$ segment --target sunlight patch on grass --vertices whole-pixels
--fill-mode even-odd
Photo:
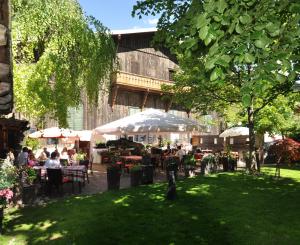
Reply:
[[[191,219],[194,220],[198,220],[199,219],[197,215],[192,215]]]
[[[157,200],[161,201],[165,199],[165,196],[163,195],[154,194],[150,194],[149,197],[149,198],[153,200]]]
[[[19,224],[21,225],[17,225],[14,230],[17,231],[27,231],[33,228],[34,226],[34,224]]]
[[[45,231],[54,224],[57,222],[52,222],[49,220],[45,220],[47,221],[39,222],[37,225],[41,231]]]
[[[209,188],[210,190],[210,185],[206,184],[201,184],[203,185],[200,185],[193,187],[186,191],[187,194],[194,195],[202,194],[205,195],[210,195]]]
[[[114,203],[115,204],[124,206],[128,207],[129,205],[130,204],[126,202],[130,199],[131,196],[130,195],[126,195],[121,197],[120,198],[113,201]]]
[[[49,239],[50,240],[55,240],[63,237],[64,235],[63,234],[59,232],[54,232],[56,233],[53,233]]]

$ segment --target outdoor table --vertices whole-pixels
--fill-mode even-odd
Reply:
[[[75,166],[70,166],[62,167],[63,176],[67,178],[71,181],[74,182],[78,182],[79,188],[80,193],[81,191],[81,184],[84,183],[85,183],[85,174],[87,170],[85,166],[83,165],[73,165]],[[40,172],[41,177],[46,178],[47,172],[47,170],[45,166],[35,166],[32,168]]]
[[[125,162],[127,162],[131,161],[137,163],[137,162],[141,162],[142,160],[142,156],[134,155],[130,155],[132,156],[120,156],[120,158]]]
[[[122,161],[122,167],[128,171],[129,172],[130,167],[134,165],[133,164],[141,163],[142,161],[142,156],[135,155],[132,155],[128,156],[120,156],[120,157]]]
[[[62,169],[64,177],[66,177],[73,182],[78,182],[79,188],[79,192],[81,192],[81,184],[84,183],[85,183],[85,173],[87,170],[85,166],[83,165],[74,165],[76,166],[71,166],[63,167]]]

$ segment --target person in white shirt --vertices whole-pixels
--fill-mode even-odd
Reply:
[[[178,146],[177,149],[178,149],[175,155],[175,156],[179,157],[180,162],[181,162],[184,155],[185,155],[185,151],[180,147],[182,146]]]
[[[57,153],[56,152],[52,152],[51,155],[50,159],[47,159],[45,163],[45,167],[48,168],[61,168],[61,166],[60,162],[57,157]]]

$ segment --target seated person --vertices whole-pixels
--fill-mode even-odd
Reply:
[[[46,151],[42,151],[39,156],[38,159],[40,161],[46,161],[48,158],[45,152]]]
[[[46,164],[45,162],[45,167],[48,168],[61,168],[61,166],[60,162],[57,157],[57,153],[55,151],[51,153],[50,159],[47,159]]]
[[[32,167],[36,165],[37,163],[37,159],[36,159],[34,154],[33,154],[32,150],[29,150],[28,153],[28,165]]]
[[[67,147],[64,147],[61,153],[60,158],[60,162],[64,164],[62,165],[69,165],[69,157]]]

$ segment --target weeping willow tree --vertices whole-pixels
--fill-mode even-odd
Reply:
[[[14,68],[14,86],[15,106],[16,110],[27,115],[32,119],[43,120],[47,114],[59,121],[59,126],[67,126],[67,111],[69,107],[77,107],[81,102],[82,93],[86,93],[90,103],[97,103],[99,92],[104,86],[114,68],[116,53],[115,46],[108,29],[93,17],[84,14],[77,0],[12,0],[12,32]]]

